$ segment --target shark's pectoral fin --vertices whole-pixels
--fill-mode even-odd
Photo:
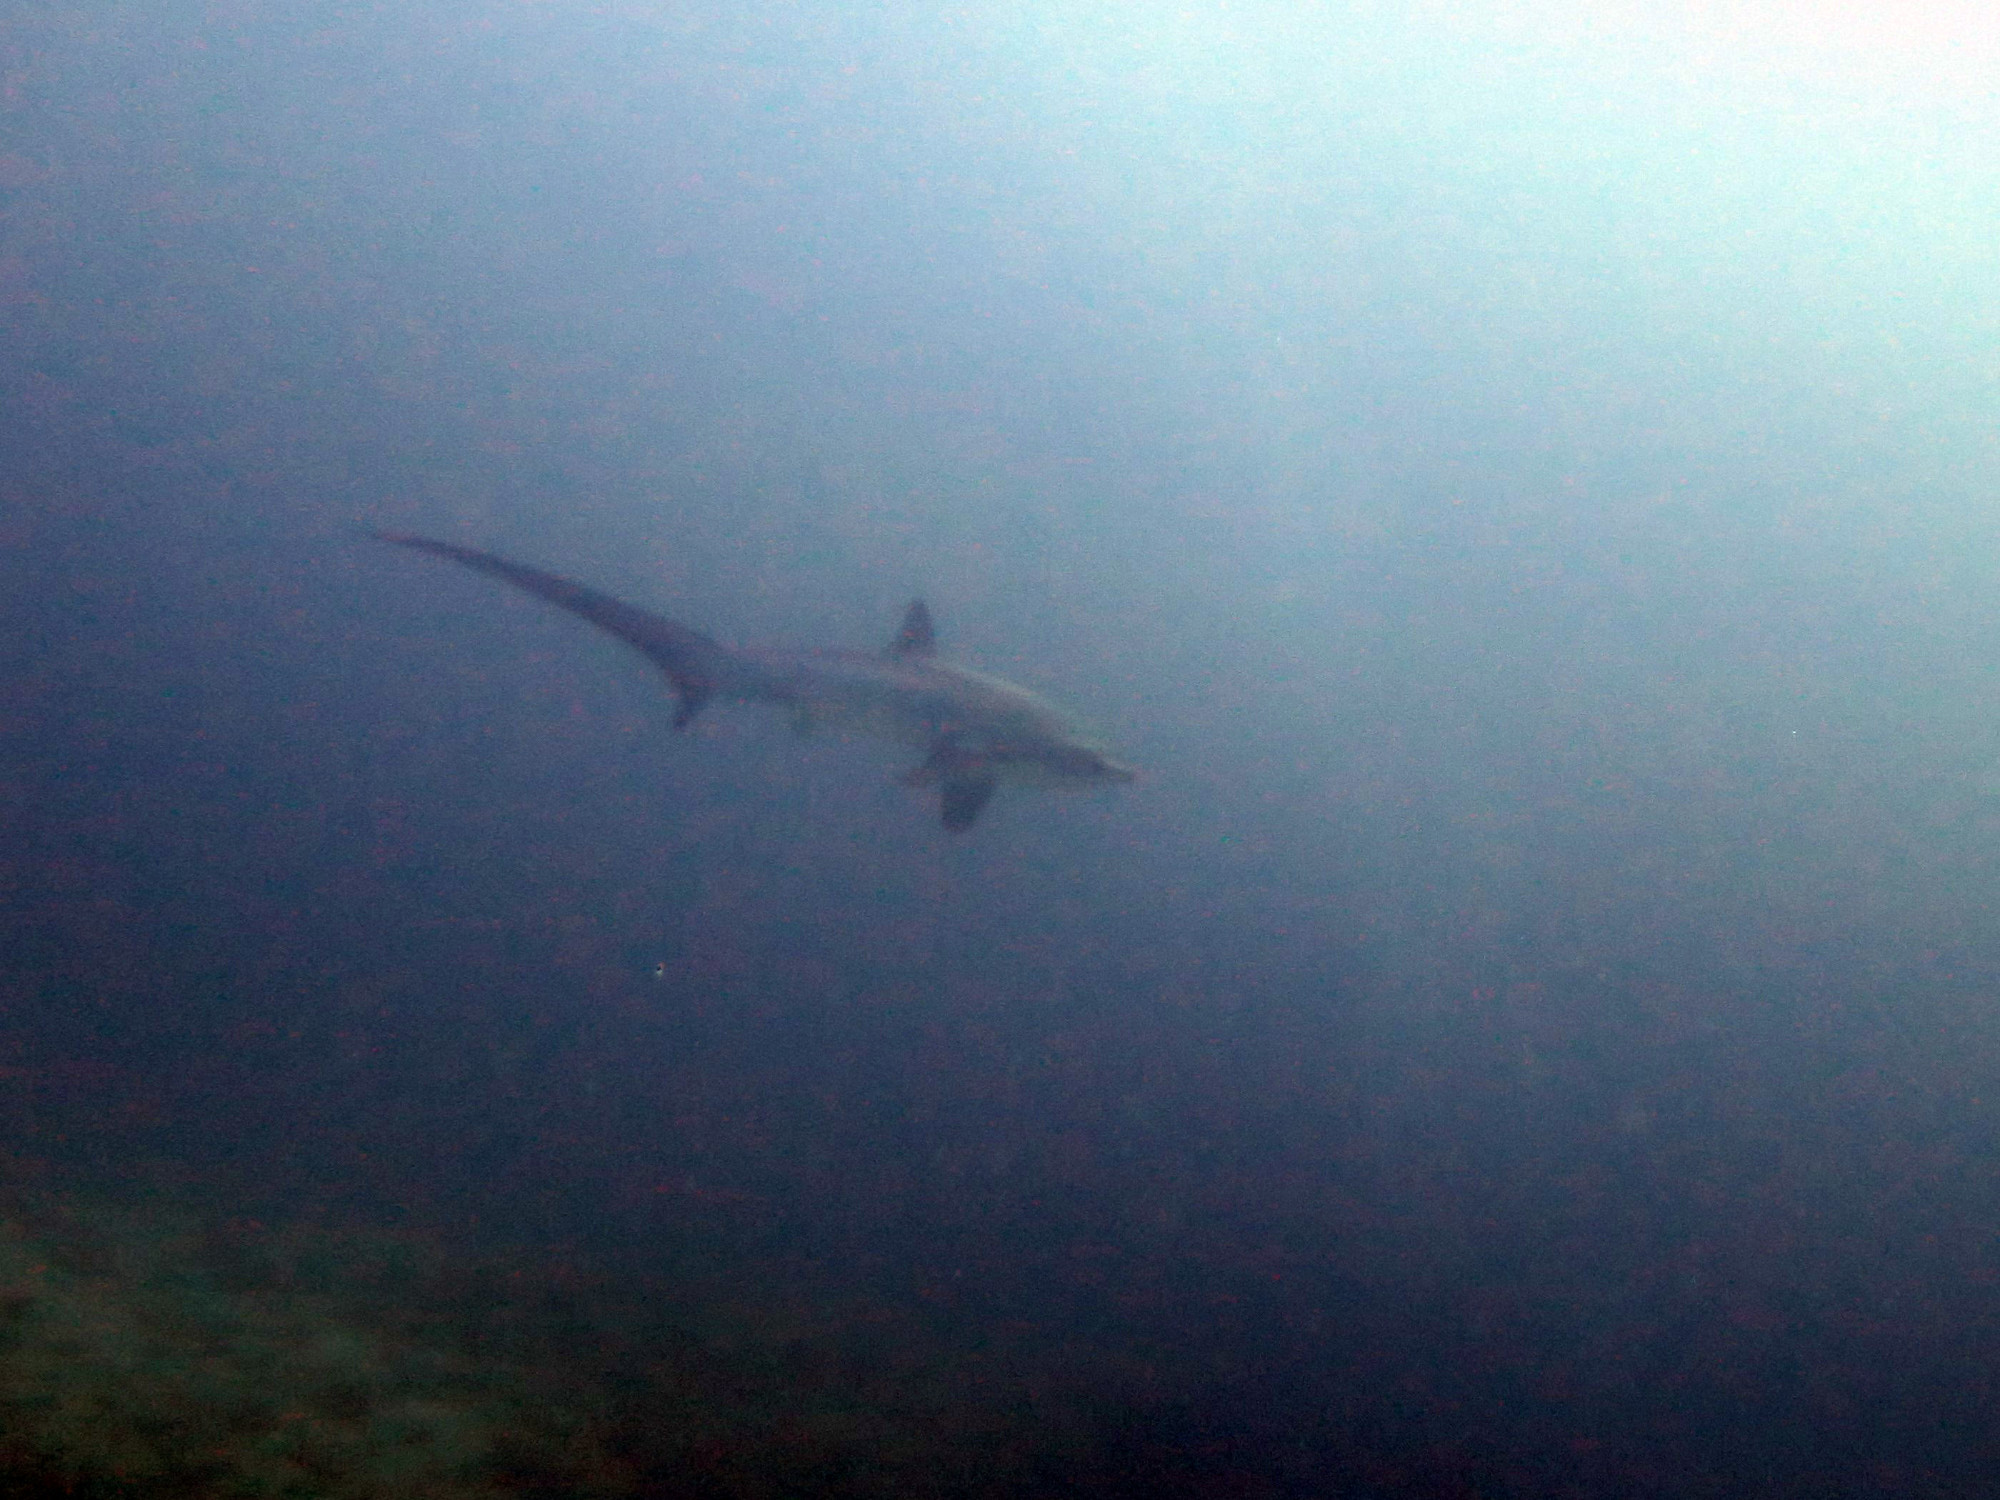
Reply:
[[[949,831],[958,832],[969,828],[977,819],[995,790],[997,780],[989,774],[966,775],[960,774],[944,779],[941,790],[941,813],[943,826]]]
[[[974,777],[986,774],[986,764],[980,757],[963,746],[954,732],[946,731],[935,742],[925,760],[900,778],[901,785],[912,788],[924,788],[958,777]]]
[[[911,788],[924,788],[939,783],[960,768],[967,759],[949,736],[938,740],[924,761],[900,777],[901,785]]]
[[[997,779],[990,761],[965,749],[949,732],[938,740],[925,761],[900,778],[903,785],[914,788],[940,787],[942,825],[955,833],[970,827],[977,819],[995,790]]]

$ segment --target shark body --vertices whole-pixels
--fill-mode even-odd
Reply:
[[[638,650],[666,675],[676,697],[675,729],[684,729],[711,699],[769,703],[787,710],[801,734],[824,725],[897,742],[923,751],[925,759],[901,779],[906,786],[938,789],[943,827],[956,833],[972,826],[1001,782],[1082,787],[1130,782],[1136,771],[1110,756],[1052,704],[1019,685],[937,659],[933,618],[922,599],[910,603],[898,633],[883,653],[766,650],[726,646],[703,633],[555,574],[468,547],[407,533],[376,531],[381,540],[448,559],[503,580],[586,620]]]

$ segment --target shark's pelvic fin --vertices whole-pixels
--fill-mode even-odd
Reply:
[[[926,604],[921,598],[908,605],[900,630],[887,649],[886,655],[892,659],[911,657],[929,657],[935,654],[936,646],[934,622]]]
[[[675,692],[675,712],[671,722],[675,730],[684,730],[714,693],[713,684],[699,679],[675,677],[669,672]]]
[[[941,815],[944,828],[952,832],[962,831],[972,826],[995,790],[996,780],[991,774],[971,775],[960,774],[945,780],[941,790]]]

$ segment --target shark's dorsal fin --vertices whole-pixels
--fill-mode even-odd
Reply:
[[[892,659],[911,657],[929,657],[935,653],[935,630],[930,612],[922,598],[911,602],[906,611],[900,630],[887,649],[887,655]]]

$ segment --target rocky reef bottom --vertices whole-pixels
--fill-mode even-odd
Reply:
[[[752,1264],[640,1280],[582,1269],[545,1247],[531,1255],[467,1249],[434,1232],[384,1230],[305,1210],[288,1219],[231,1215],[183,1190],[56,1189],[0,1194],[0,1495],[411,1498],[461,1500],[497,1496],[976,1496],[1031,1493],[1085,1437],[1076,1411],[999,1349],[946,1340],[915,1312],[855,1293],[836,1294]]]

